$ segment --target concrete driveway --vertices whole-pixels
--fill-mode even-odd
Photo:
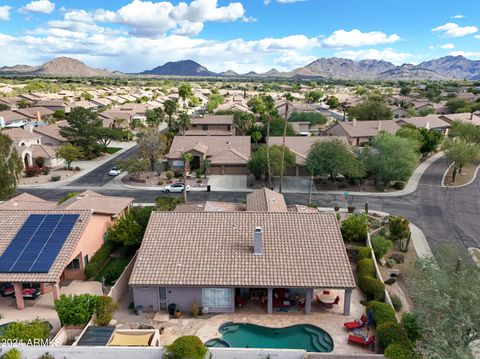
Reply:
[[[209,178],[208,183],[211,187],[211,191],[222,191],[235,192],[248,191],[247,186],[247,175],[211,175]]]

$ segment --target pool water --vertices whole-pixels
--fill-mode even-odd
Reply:
[[[219,331],[222,335],[223,339],[212,339],[205,344],[211,347],[226,347],[228,346],[236,348],[265,348],[288,349],[302,349],[308,352],[330,352],[334,349],[334,344],[330,335],[322,329],[316,326],[308,324],[297,325],[281,328],[272,328],[246,323],[238,323],[228,322],[220,326]]]

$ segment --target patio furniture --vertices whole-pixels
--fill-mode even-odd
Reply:
[[[364,315],[362,315],[360,319],[361,320],[355,320],[350,322],[346,322],[344,323],[344,327],[348,330],[353,330],[355,329],[362,328],[367,324],[368,320],[368,318]]]
[[[368,336],[363,336],[349,335],[348,338],[348,343],[351,344],[356,344],[360,345],[364,347],[368,347],[371,346],[373,351],[375,340],[375,336],[367,337]]]
[[[335,302],[334,300],[333,305],[338,305],[340,300],[340,298],[338,295],[335,299]]]
[[[337,297],[333,296],[335,295],[327,294],[322,294],[320,295],[316,295],[316,300],[318,304],[322,305],[327,308],[333,308],[333,304],[335,303]]]
[[[246,299],[239,295],[238,294],[235,298],[235,302],[236,306],[241,307],[247,304],[247,303]]]
[[[329,290],[325,290],[324,289],[323,294],[329,295],[330,293],[330,291]]]

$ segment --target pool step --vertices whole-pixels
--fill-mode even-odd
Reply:
[[[320,352],[330,352],[328,344],[324,341],[326,335],[323,333],[311,328],[305,327],[304,330],[311,334],[312,342],[313,346]]]

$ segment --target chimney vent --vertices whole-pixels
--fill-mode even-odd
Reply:
[[[378,130],[379,132],[382,128],[381,120],[379,120],[378,123]]]
[[[257,226],[254,231],[254,255],[262,255],[263,253],[263,233],[262,228]]]

